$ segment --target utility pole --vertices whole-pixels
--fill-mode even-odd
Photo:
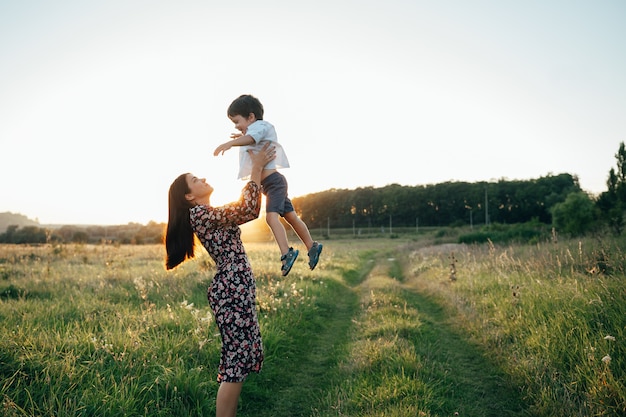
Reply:
[[[487,225],[489,224],[488,205],[488,201],[487,186],[485,186],[485,225]]]

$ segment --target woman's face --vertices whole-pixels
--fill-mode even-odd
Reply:
[[[248,126],[257,120],[252,112],[247,118],[241,115],[229,116],[230,120],[235,124],[235,128],[241,132],[244,136],[246,134]]]
[[[207,183],[205,178],[199,178],[191,174],[187,174],[186,179],[187,185],[190,191],[187,195],[187,198],[191,201],[197,201],[209,197],[214,190],[212,186]]]

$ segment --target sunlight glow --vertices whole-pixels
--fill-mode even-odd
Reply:
[[[68,1],[49,3],[0,2],[0,58],[12,64],[0,67],[0,149],[4,157],[0,169],[1,210],[24,214],[45,224],[119,224],[166,220],[167,187],[179,173],[190,172],[205,178],[215,187],[214,205],[236,200],[244,183],[237,180],[237,151],[215,158],[211,151],[234,131],[225,111],[231,100],[243,93],[255,94],[265,106],[265,119],[275,125],[292,167],[285,170],[291,198],[315,192],[392,184],[421,185],[452,181],[494,181],[500,179],[527,179],[566,172],[579,177],[582,189],[596,194],[606,190],[605,182],[626,127],[626,53],[619,42],[626,37],[626,3],[610,0],[600,4],[518,3],[453,1],[451,5],[398,0],[384,3],[358,2],[359,14],[354,14],[355,1],[264,4],[244,1],[234,5],[192,1],[181,5],[163,1],[87,3]],[[247,31],[232,31],[235,24],[252,16],[267,22],[263,31],[257,31],[252,45]]]

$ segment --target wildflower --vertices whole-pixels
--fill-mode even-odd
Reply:
[[[604,341],[605,340],[615,341],[615,337],[610,335],[608,335],[604,337]]]
[[[611,360],[611,357],[608,355],[607,355],[602,358],[602,362],[603,362],[607,364],[609,364]]]

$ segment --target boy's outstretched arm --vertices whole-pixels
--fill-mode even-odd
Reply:
[[[218,156],[220,153],[222,154],[229,149],[234,146],[244,146],[251,145],[255,143],[254,139],[248,135],[244,135],[235,138],[218,146],[214,152],[214,156]]]

